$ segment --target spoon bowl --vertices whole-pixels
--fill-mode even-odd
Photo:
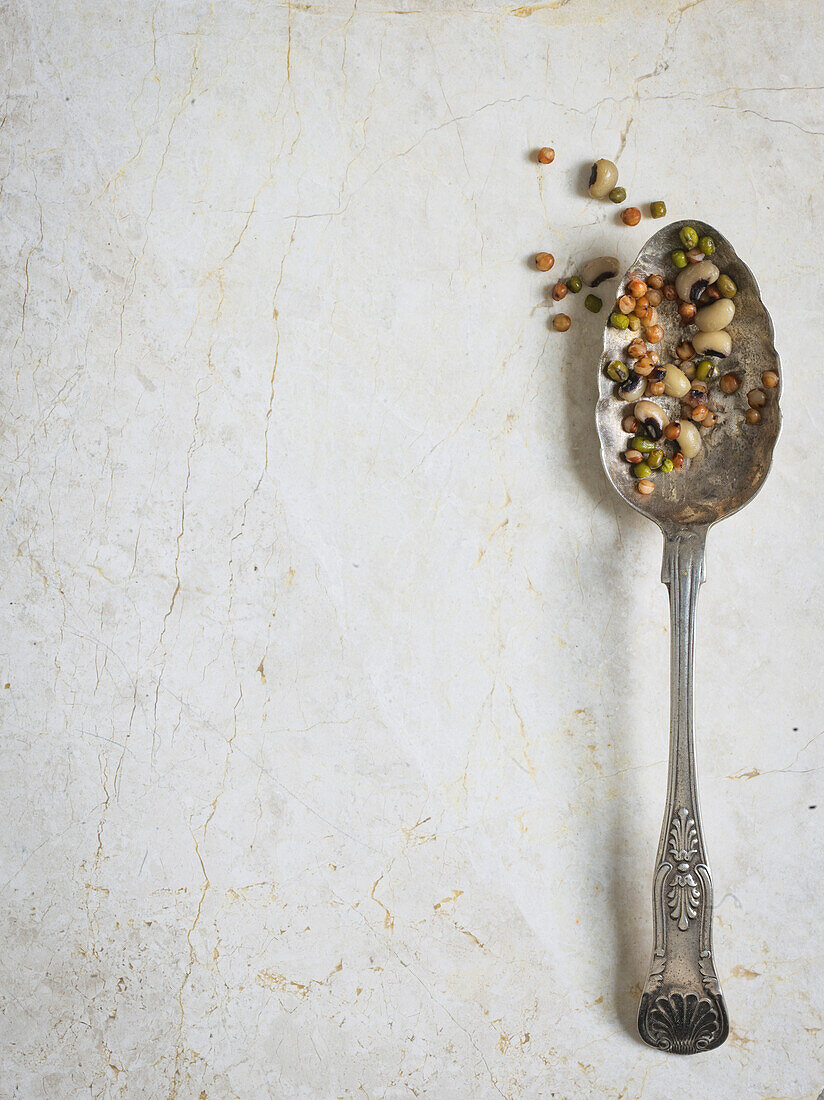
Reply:
[[[762,387],[761,374],[768,369],[780,373],[780,361],[774,346],[773,323],[762,301],[756,279],[747,265],[739,258],[726,238],[710,225],[696,221],[670,223],[647,241],[622,281],[621,287],[633,273],[673,272],[670,251],[680,247],[678,231],[687,224],[716,241],[716,251],[710,259],[736,282],[735,315],[728,328],[734,348],[728,358],[718,360],[719,373],[733,372],[740,378],[740,389],[728,396],[715,384],[711,386],[711,407],[719,414],[717,425],[702,434],[702,449],[678,474],[655,477],[655,492],[646,498],[637,491],[630,465],[622,458],[628,441],[620,422],[632,409],[614,396],[616,388],[602,368],[613,359],[623,359],[628,335],[606,324],[596,417],[604,468],[613,486],[629,504],[659,524],[672,529],[689,523],[708,526],[738,510],[758,491],[771,467],[773,450],[780,431],[780,386],[769,392],[759,425],[749,425],[744,418],[749,390]],[[692,327],[680,324],[675,303],[664,300],[659,309],[665,324],[665,340],[658,345],[662,363],[678,363],[674,345],[689,338]],[[661,405],[672,419],[680,418],[680,400],[664,396],[650,399]],[[678,338],[668,340],[667,326]]]
[[[727,330],[732,340],[731,354],[719,362],[719,373],[735,372],[741,383],[735,394],[725,395],[716,383],[709,385],[708,402],[719,418],[714,427],[701,430],[702,448],[681,470],[655,474],[652,495],[639,494],[630,464],[622,457],[630,441],[621,424],[633,406],[616,399],[616,389],[603,370],[612,359],[624,359],[629,335],[607,324],[599,373],[600,394],[596,414],[603,466],[612,485],[630,505],[658,524],[664,534],[663,580],[670,592],[671,650],[670,689],[670,739],[667,798],[653,881],[653,954],[639,1009],[638,1026],[641,1038],[652,1047],[676,1054],[697,1054],[720,1046],[729,1034],[728,1015],[717,977],[712,945],[712,886],[700,820],[693,731],[693,658],[695,613],[698,589],[704,578],[704,545],[709,526],[743,507],[761,487],[771,466],[773,451],[780,429],[780,386],[767,390],[760,423],[752,426],[745,421],[748,391],[762,388],[761,374],[768,369],[780,374],[780,362],[773,344],[773,327],[753,275],[723,236],[705,222],[674,222],[651,237],[622,281],[619,296],[629,278],[672,271],[671,250],[680,247],[678,232],[687,224],[716,241],[712,262],[736,282],[735,314]],[[664,300],[659,308],[667,339],[659,344],[662,363],[676,362],[675,345],[690,338],[691,327],[680,325],[675,303]],[[671,420],[681,419],[680,400],[664,396],[651,398],[665,410]]]

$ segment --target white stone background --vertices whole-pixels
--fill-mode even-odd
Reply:
[[[812,1100],[824,1088],[822,618],[822,183],[824,58],[821,8],[812,0],[504,3],[248,2],[20,3],[3,7],[1,165],[3,465],[3,706],[0,1087],[1,1097],[171,1100],[288,1097]],[[748,508],[712,532],[697,637],[697,724],[705,827],[717,893],[716,952],[733,1028],[723,1049],[691,1060],[658,1054],[636,1040],[633,1020],[651,946],[650,881],[665,791],[668,631],[658,532],[613,495],[598,465],[592,412],[600,323],[572,299],[570,333],[548,332],[547,287],[529,259],[541,247],[559,258],[553,277],[604,251],[629,261],[658,222],[629,229],[581,190],[582,165],[596,155],[616,157],[631,202],[665,198],[672,218],[700,216],[723,230],[758,275],[787,374],[784,432],[768,484]],[[558,150],[553,167],[539,170],[533,152],[544,143]]]

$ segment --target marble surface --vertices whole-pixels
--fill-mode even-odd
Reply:
[[[824,1086],[822,625],[821,278],[824,51],[819,6],[807,2],[543,3],[206,2],[31,4],[4,7],[2,126],[3,676],[0,1097],[187,1100],[246,1098],[547,1098],[815,1100]],[[650,882],[665,789],[668,632],[658,533],[612,494],[598,467],[592,414],[599,326],[575,299],[567,335],[547,331],[549,278],[532,270],[531,254],[550,249],[559,274],[604,251],[629,261],[654,224],[623,228],[613,208],[582,195],[582,166],[596,154],[614,157],[632,202],[666,198],[671,218],[700,215],[723,229],[759,277],[787,375],[784,434],[764,493],[712,533],[699,611],[696,706],[705,826],[717,895],[716,953],[733,1029],[722,1050],[686,1061],[646,1049],[634,1035],[634,1015],[651,945]],[[533,162],[540,144],[557,148],[551,169]]]

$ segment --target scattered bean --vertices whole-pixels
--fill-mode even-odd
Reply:
[[[647,287],[657,290],[661,290],[664,285],[664,281],[663,277],[657,274],[652,274],[647,277],[646,280]]]
[[[692,458],[696,456],[701,449],[702,443],[701,437],[696,424],[691,421],[683,418],[680,423],[681,432],[678,441],[681,453],[686,458]]]
[[[608,198],[615,204],[620,204],[626,200],[626,190],[622,187],[614,187],[609,193]]]
[[[650,305],[647,295],[646,294],[634,299],[634,310],[638,316],[642,316],[642,312],[648,309]]]
[[[655,201],[650,204],[650,213],[652,218],[657,219],[663,218],[666,214],[667,210],[666,205],[663,201]]]
[[[615,311],[610,315],[609,322],[612,327],[619,330],[626,330],[628,327],[628,319],[626,315],[619,311]]]
[[[711,261],[704,260],[683,269],[675,279],[675,286],[678,296],[682,301],[697,302],[707,287],[718,279],[719,275],[718,269]]]
[[[618,177],[618,170],[614,163],[602,157],[592,165],[589,182],[589,195],[594,198],[602,198],[607,197],[609,193],[616,185]]]
[[[628,318],[629,326],[632,331],[640,331],[641,326],[641,322],[639,318],[634,315],[630,315]]]
[[[745,414],[746,422],[752,425],[760,423],[762,418],[761,412],[756,408],[748,408]]]
[[[551,164],[555,158],[555,151],[550,147],[544,147],[539,150],[537,157],[538,161],[543,164]]]
[[[637,436],[630,441],[630,448],[638,451],[645,455],[655,449],[655,445],[654,441],[644,436]]]
[[[584,302],[586,309],[593,313],[599,313],[602,307],[602,300],[595,295],[589,294],[586,297]]]
[[[670,422],[667,414],[662,407],[655,402],[647,400],[643,400],[636,403],[633,412],[636,417],[642,424],[648,438],[656,440],[660,439],[664,428]]]
[[[690,341],[685,341],[676,346],[676,354],[680,360],[685,361],[691,359],[695,353],[693,346]]]
[[[638,278],[632,278],[627,285],[627,292],[632,298],[637,299],[642,298],[647,293],[647,286],[645,282]]]
[[[664,429],[664,434],[665,438],[671,441],[677,440],[681,431],[680,422],[673,422]]]
[[[650,343],[659,343],[663,338],[664,333],[661,324],[655,324],[645,330],[646,339]]]
[[[570,327],[571,321],[568,315],[561,313],[556,315],[553,321],[553,326],[556,331],[561,332],[567,331]]]
[[[680,399],[686,395],[690,388],[690,384],[689,380],[682,370],[674,365],[668,365],[665,369],[665,392],[669,395]]]
[[[582,280],[577,276],[572,276],[567,281],[567,287],[571,293],[576,294],[580,292],[582,288]]]
[[[696,313],[696,308],[692,303],[686,302],[682,302],[678,307],[678,312],[679,316],[683,322],[688,323],[692,321]]]
[[[666,300],[671,301],[676,300],[677,296],[677,292],[673,284],[666,284],[663,289],[664,296]]]
[[[692,420],[698,422],[703,422],[708,414],[708,408],[704,405],[698,405],[692,409]]]
[[[688,264],[688,260],[686,254],[683,250],[678,249],[673,251],[671,254],[672,261],[675,267],[680,268],[686,268]]]
[[[635,465],[643,461],[643,455],[639,451],[632,449],[625,451],[625,458],[628,463]]]
[[[637,491],[643,495],[651,495],[654,491],[655,486],[653,481],[647,478],[644,478],[637,483]]]
[[[698,244],[699,249],[707,256],[712,255],[716,250],[716,246],[712,237],[708,236],[704,236],[699,239]]]
[[[700,353],[709,354],[723,358],[730,354],[732,347],[732,339],[727,331],[716,331],[714,332],[699,332],[693,336],[691,341],[695,350]]]
[[[624,431],[632,435],[636,434],[639,428],[639,421],[633,416],[626,416],[622,422],[622,427]]]
[[[568,290],[566,283],[560,281],[555,284],[552,293],[552,297],[556,302],[561,300],[567,296]]]
[[[699,238],[696,230],[690,226],[683,226],[679,233],[680,240],[685,249],[690,249],[695,247],[698,243]]]
[[[652,288],[648,289],[647,296],[649,302],[651,306],[656,307],[660,305],[663,299],[662,290]]]
[[[629,207],[622,212],[621,219],[625,225],[632,227],[637,226],[641,219],[641,213],[639,209],[634,207]]]
[[[755,388],[749,391],[747,395],[748,404],[749,404],[751,408],[760,409],[766,404],[767,397],[763,390]]]
[[[627,381],[618,385],[616,389],[616,398],[629,402],[637,401],[643,397],[646,387],[646,379],[640,376],[633,370],[630,370],[630,375]]]
[[[674,455],[672,460],[674,468],[679,470],[683,468],[685,462],[685,458],[683,454],[679,452]]]
[[[613,360],[608,365],[606,369],[606,373],[613,381],[621,383],[627,381],[630,373],[629,369],[624,363],[619,360]]]
[[[719,386],[722,391],[727,394],[731,394],[737,391],[740,385],[740,380],[734,373],[727,373],[720,379]]]
[[[580,273],[585,285],[595,288],[604,282],[617,277],[620,272],[621,266],[619,260],[612,256],[601,256],[587,262]]]
[[[776,371],[769,370],[762,373],[761,378],[762,384],[769,389],[777,387],[779,383],[779,376]]]
[[[687,406],[693,409],[706,404],[706,391],[702,388],[698,388],[697,382],[687,394],[683,400]]]
[[[555,262],[554,257],[552,254],[545,252],[539,252],[535,257],[535,262],[538,270],[545,272],[551,269]]]
[[[725,274],[719,276],[717,283],[718,290],[723,298],[733,298],[737,292],[737,287],[733,280]]]
[[[695,317],[695,324],[701,332],[717,332],[727,328],[734,318],[735,308],[733,301],[726,299],[719,299],[698,311]]]
[[[627,350],[628,355],[635,359],[640,359],[646,352],[646,342],[641,338],[636,338],[628,345]]]

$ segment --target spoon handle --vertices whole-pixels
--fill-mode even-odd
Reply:
[[[689,528],[665,536],[662,580],[669,587],[671,624],[671,704],[668,785],[666,809],[657,856],[653,886],[654,947],[650,969],[640,1003],[638,1021],[640,1035],[646,1044],[672,1053],[689,1054],[715,1049],[727,1039],[729,1028],[727,1012],[715,970],[712,951],[712,887],[700,821],[694,752],[693,721],[693,664],[695,611],[698,589],[704,578],[704,550],[707,527]]]

